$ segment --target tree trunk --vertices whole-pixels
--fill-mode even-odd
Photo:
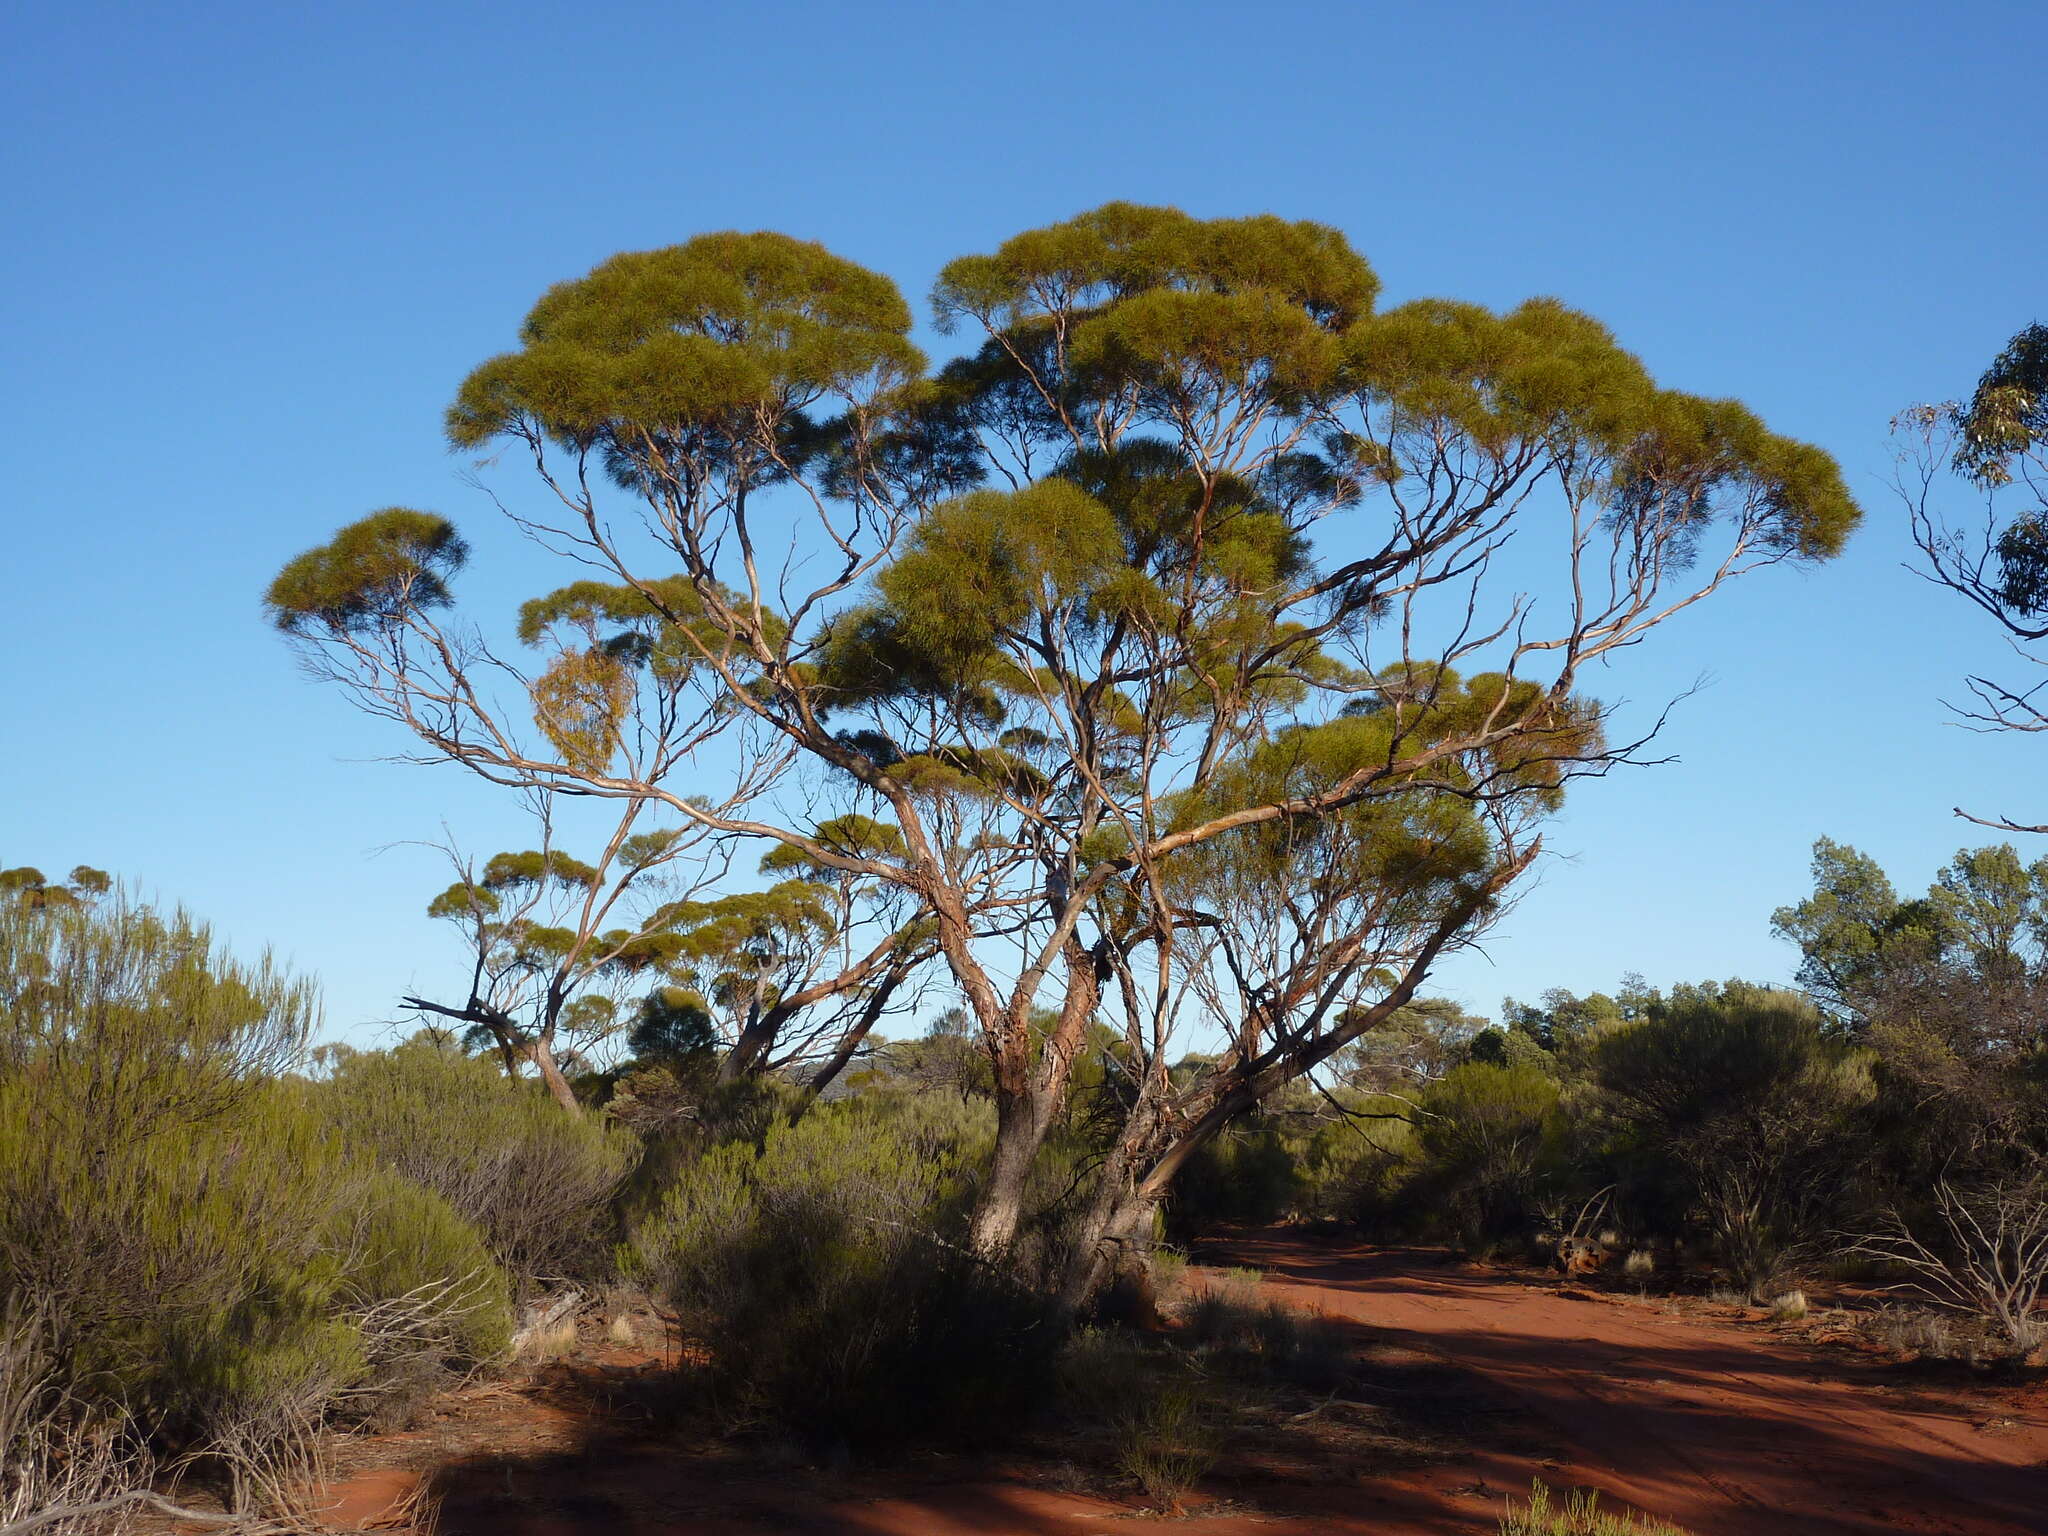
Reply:
[[[1126,1129],[1105,1160],[1097,1190],[1078,1231],[1061,1282],[1058,1305],[1062,1317],[1078,1317],[1108,1282],[1143,1263],[1152,1217],[1170,1193],[1173,1180],[1198,1151],[1235,1118],[1256,1108],[1257,1099],[1232,1089],[1207,1111],[1176,1132],[1165,1129],[1164,1106],[1140,1102],[1126,1123]]]
[[[1056,1305],[1058,1317],[1069,1322],[1080,1315],[1107,1285],[1121,1275],[1135,1275],[1144,1265],[1150,1244],[1150,1228],[1161,1198],[1142,1194],[1129,1178],[1130,1159],[1114,1150],[1102,1171],[1102,1180],[1081,1221],[1060,1282]]]
[[[979,1252],[994,1254],[1009,1248],[1021,1224],[1031,1171],[1041,1145],[1066,1098],[1073,1062],[1101,996],[1102,961],[1072,938],[1064,949],[1067,977],[1059,1020],[1043,1043],[1038,1062],[1031,1061],[1030,1002],[1028,992],[1014,997],[1002,1029],[995,1034],[994,1068],[998,1123],[996,1145],[989,1178],[970,1222],[970,1240]]]
[[[1031,1172],[1048,1123],[1045,1097],[1032,1086],[1007,1092],[997,1086],[998,1127],[988,1179],[974,1210],[969,1229],[969,1243],[982,1254],[995,1255],[1008,1249],[1021,1225]]]
[[[525,1048],[551,1095],[561,1107],[573,1116],[581,1116],[583,1108],[572,1087],[556,1062],[550,1044],[544,1039],[536,1039]]]
[[[779,1005],[758,1012],[741,1031],[719,1067],[718,1078],[719,1083],[736,1082],[755,1073],[773,1046],[789,1016],[788,1011]]]

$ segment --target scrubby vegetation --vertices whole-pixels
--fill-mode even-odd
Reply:
[[[994,1135],[987,1103],[879,1093],[826,1107],[794,1124],[774,1123],[759,1143],[736,1139],[714,1147],[682,1172],[655,1212],[631,1233],[625,1257],[628,1271],[678,1308],[693,1336],[715,1342],[709,1384],[728,1420],[793,1430],[814,1446],[887,1449],[922,1440],[990,1441],[1014,1426],[1041,1393],[1059,1340],[1045,1303],[1011,1268],[964,1246],[966,1211]]]
[[[1776,930],[1800,947],[1799,989],[1732,982],[1680,986],[1666,993],[1631,980],[1614,994],[1550,992],[1536,1005],[1508,1001],[1494,1025],[1460,1016],[1452,1031],[1407,1037],[1405,1080],[1390,1075],[1388,1054],[1349,1060],[1328,1092],[1274,1103],[1186,1173],[1169,1219],[1263,1221],[1289,1216],[1340,1221],[1373,1238],[1447,1240],[1471,1255],[1544,1258],[1570,1273],[1613,1267],[1639,1285],[1728,1287],[1765,1302],[1814,1277],[1849,1274],[1957,1315],[1983,1319],[2020,1354],[2040,1341],[2039,1297],[2048,1280],[2048,1212],[2037,1170],[2048,1145],[2048,861],[2027,867],[2008,845],[1961,851],[1923,898],[1902,901],[1868,858],[1824,839],[1815,849],[1815,892],[1774,914]]]
[[[1188,1278],[1173,1243],[1285,1220],[1378,1240],[1443,1240],[1471,1255],[1546,1260],[1570,1274],[1612,1268],[1627,1285],[1735,1292],[1803,1318],[1802,1284],[1842,1274],[1922,1301],[1872,1314],[1871,1337],[1922,1353],[2023,1354],[2040,1344],[2048,1213],[2035,1168],[2048,1139],[2036,996],[2047,981],[2048,873],[1996,848],[1962,853],[1922,901],[1902,902],[1854,850],[1820,845],[1815,893],[1775,917],[1802,949],[1802,991],[1734,982],[1509,1002],[1496,1024],[1426,1002],[1204,1145],[1122,1265],[1076,1309],[1059,1283],[1115,1146],[1119,1041],[1097,1030],[1072,1068],[1076,1094],[1046,1136],[1013,1244],[977,1246],[970,1221],[998,1143],[996,1098],[967,1033],[943,1016],[925,1039],[875,1043],[824,1099],[775,1072],[727,1081],[654,993],[635,1038],[645,1054],[580,1079],[577,1115],[491,1045],[428,1031],[383,1049],[312,1048],[314,996],[270,961],[237,961],[196,920],[105,892],[0,900],[7,1061],[0,1083],[0,1429],[9,1444],[8,1508],[169,1483],[214,1489],[230,1507],[288,1506],[331,1426],[400,1424],[455,1373],[508,1360],[517,1312],[629,1288],[665,1308],[697,1346],[677,1371],[691,1421],[837,1458],[888,1459],[913,1446],[1008,1444],[1023,1426],[1059,1422],[1081,1437],[1099,1474],[1170,1510],[1186,1501],[1249,1402],[1340,1392],[1355,1366],[1340,1330],[1262,1296],[1255,1274]],[[1551,1509],[1540,1492],[1506,1529],[1607,1530],[1591,1506]]]
[[[202,923],[109,896],[95,903],[0,902],[0,986],[7,1026],[0,1084],[0,1295],[5,1301],[10,1433],[44,1461],[23,1463],[25,1481],[73,1476],[57,1449],[86,1439],[120,1447],[103,1468],[107,1481],[159,1465],[223,1483],[231,1505],[281,1498],[323,1420],[362,1413],[435,1372],[488,1359],[504,1347],[510,1324],[507,1278],[479,1233],[435,1191],[407,1181],[348,1143],[323,1111],[320,1087],[298,1073],[316,1012],[311,992],[266,961],[249,966],[224,954]]]

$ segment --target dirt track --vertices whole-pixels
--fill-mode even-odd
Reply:
[[[1524,1495],[1533,1475],[1560,1489],[1586,1486],[1708,1536],[1834,1536],[1901,1531],[1971,1536],[2048,1531],[2048,1385],[1941,1386],[1896,1364],[1827,1354],[1754,1323],[1676,1314],[1652,1299],[1568,1296],[1542,1278],[1451,1263],[1441,1252],[1317,1246],[1289,1233],[1244,1239],[1204,1257],[1263,1269],[1268,1294],[1360,1324],[1361,1392],[1420,1424],[1440,1426],[1441,1456],[1322,1464],[1312,1475],[1274,1477],[1226,1449],[1205,1492],[1221,1502],[1187,1520],[1140,1522],[1184,1536],[1415,1536],[1496,1532],[1505,1497]],[[415,1457],[343,1478],[330,1518],[342,1526],[370,1526],[425,1473],[441,1504],[440,1536],[665,1536],[817,1531],[889,1536],[1064,1536],[1126,1529],[1136,1509],[984,1463],[827,1479],[784,1477],[691,1454],[627,1425],[588,1419],[547,1399],[508,1393],[476,1425],[471,1455]]]
[[[1755,1326],[1668,1315],[1651,1301],[1570,1298],[1529,1279],[1452,1264],[1428,1250],[1314,1249],[1288,1238],[1236,1243],[1228,1257],[1264,1270],[1274,1294],[1372,1326],[1383,1337],[1447,1359],[1527,1411],[1530,1432],[1555,1444],[1535,1470],[1553,1484],[1598,1486],[1610,1496],[1678,1522],[1705,1536],[1804,1536],[1911,1531],[1967,1536],[2048,1531],[2048,1391],[1916,1391],[1893,1370],[1854,1360],[1837,1362]],[[1409,1505],[1418,1529],[1492,1529],[1447,1502],[1434,1517]],[[1520,1471],[1522,1456],[1505,1456],[1482,1477],[1493,1486]]]

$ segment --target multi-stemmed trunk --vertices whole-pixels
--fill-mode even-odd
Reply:
[[[1030,994],[1021,990],[998,1022],[983,1024],[994,1065],[997,1134],[988,1177],[970,1220],[969,1239],[976,1251],[994,1256],[1012,1245],[1024,1219],[1031,1175],[1044,1142],[1066,1101],[1073,1062],[1101,997],[1102,968],[1098,956],[1070,937],[1063,951],[1066,981],[1059,1017],[1035,1053],[1030,1035]]]

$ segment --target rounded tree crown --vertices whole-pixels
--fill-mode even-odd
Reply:
[[[356,633],[395,621],[411,610],[446,606],[452,599],[447,582],[467,560],[468,548],[451,522],[435,514],[394,506],[375,512],[339,530],[330,542],[295,557],[280,572],[266,592],[265,609],[278,628],[292,635],[323,627],[335,633]]]
[[[613,256],[581,279],[553,286],[533,308],[522,329],[522,349],[487,361],[467,378],[447,416],[447,433],[457,448],[474,448],[522,424],[563,442],[586,445],[630,429],[665,431],[730,424],[736,416],[765,407],[797,408],[818,396],[855,394],[887,387],[921,372],[924,359],[908,339],[911,311],[891,279],[830,254],[823,246],[778,234],[726,232],[701,236],[680,245]]]

